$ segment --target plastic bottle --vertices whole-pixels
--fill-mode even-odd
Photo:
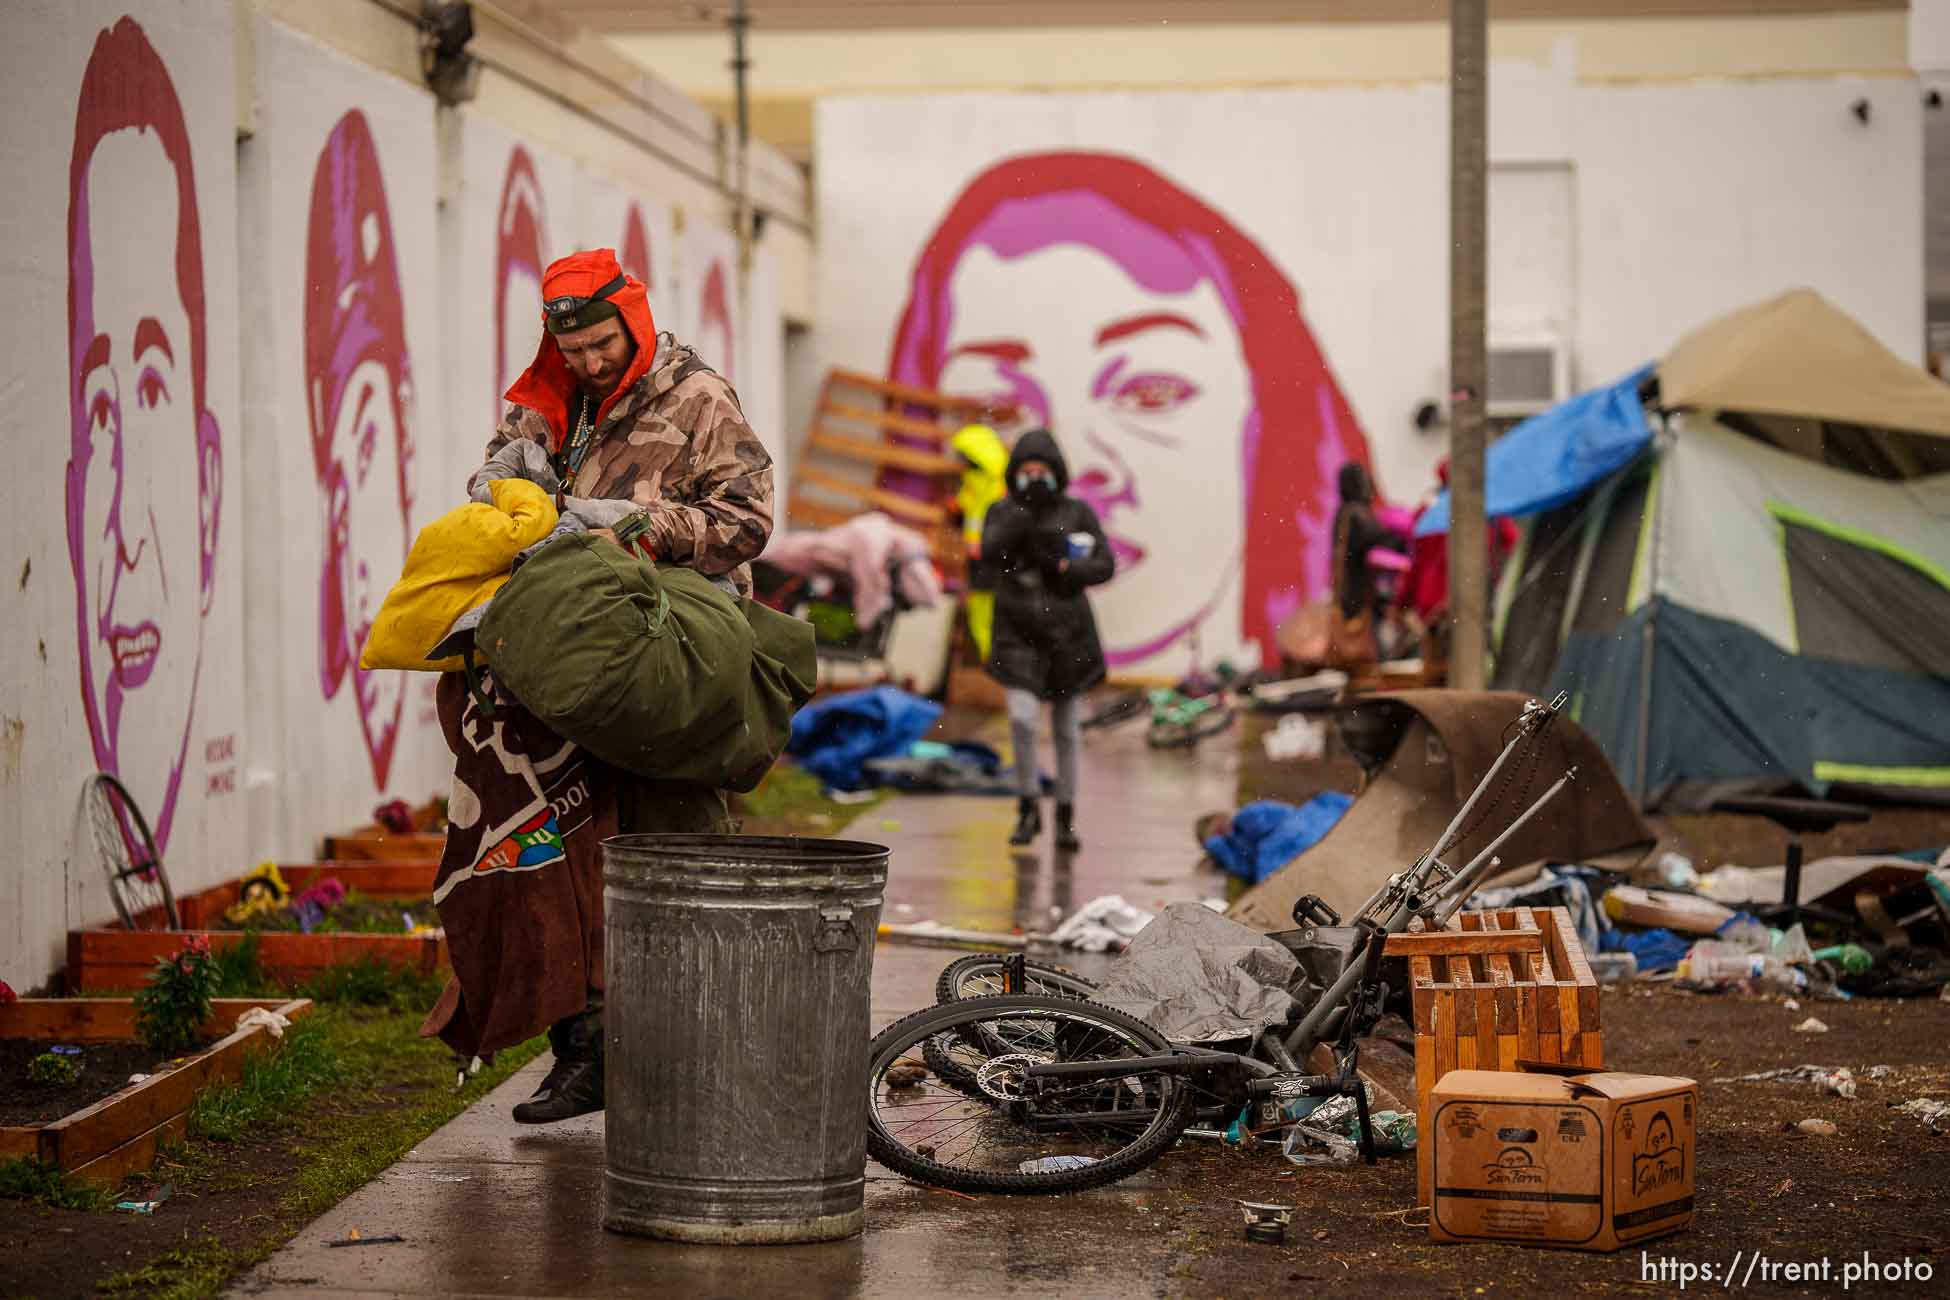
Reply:
[[[1587,955],[1587,960],[1596,980],[1601,983],[1625,982],[1635,979],[1637,974],[1637,961],[1635,955],[1629,952],[1606,952]]]
[[[1805,972],[1770,954],[1739,951],[1711,941],[1700,941],[1679,964],[1676,977],[1681,981],[1713,986],[1721,986],[1750,981],[1761,987],[1784,992],[1802,992],[1808,988],[1808,978]]]

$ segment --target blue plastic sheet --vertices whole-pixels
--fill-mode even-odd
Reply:
[[[871,759],[902,755],[933,726],[942,713],[941,705],[889,686],[881,686],[815,701],[796,714],[786,752],[831,789],[857,791],[869,783],[861,765]]]
[[[1207,839],[1205,849],[1228,872],[1254,885],[1273,874],[1326,835],[1354,801],[1349,795],[1328,791],[1297,807],[1280,801],[1257,801],[1246,805],[1233,815],[1230,832]]]
[[[1485,458],[1485,511],[1488,516],[1529,516],[1576,499],[1593,485],[1630,463],[1652,439],[1638,390],[1655,368],[1648,364],[1607,387],[1587,391],[1517,425],[1488,448]],[[1445,490],[1424,514],[1414,530],[1417,537],[1447,533],[1450,520],[1450,496]]]

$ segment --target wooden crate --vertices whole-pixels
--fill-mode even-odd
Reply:
[[[1386,954],[1407,957],[1414,1018],[1418,1123],[1428,1122],[1431,1089],[1452,1069],[1514,1070],[1525,1060],[1602,1069],[1603,1056],[1598,987],[1566,908],[1512,908],[1459,914],[1442,932],[1411,931],[1389,937]],[[1427,1160],[1428,1143],[1418,1141],[1421,1203],[1429,1204],[1431,1169]]]
[[[294,1020],[308,1013],[313,1005],[305,999],[217,999],[206,1031],[227,1034],[207,1049],[51,1124],[0,1127],[0,1158],[36,1157],[83,1181],[108,1186],[153,1165],[159,1147],[185,1136],[189,1110],[200,1090],[239,1079],[246,1054],[266,1049],[276,1042],[262,1024],[236,1030],[237,1020],[252,1007],[266,1008]],[[75,1042],[129,1040],[135,1037],[132,999],[22,999],[0,1008],[0,1037],[63,1038]]]

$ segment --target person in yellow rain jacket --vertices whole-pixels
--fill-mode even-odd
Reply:
[[[969,562],[965,616],[982,660],[986,663],[991,650],[994,615],[994,573],[981,557],[981,539],[988,508],[1006,495],[1005,475],[1010,452],[992,427],[973,423],[954,435],[949,445],[963,463],[960,489],[954,501],[960,514]]]

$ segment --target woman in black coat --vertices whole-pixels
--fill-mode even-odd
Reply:
[[[1081,695],[1104,679],[1106,669],[1095,621],[1084,589],[1111,579],[1116,562],[1091,506],[1066,495],[1068,467],[1051,433],[1040,429],[1024,434],[1013,447],[1006,475],[1008,495],[988,510],[980,552],[996,578],[996,611],[989,673],[1006,688],[1020,795],[1019,819],[1010,843],[1028,845],[1042,829],[1036,735],[1041,701],[1050,701],[1057,756],[1056,845],[1066,852],[1080,847],[1074,824],[1080,741]]]

